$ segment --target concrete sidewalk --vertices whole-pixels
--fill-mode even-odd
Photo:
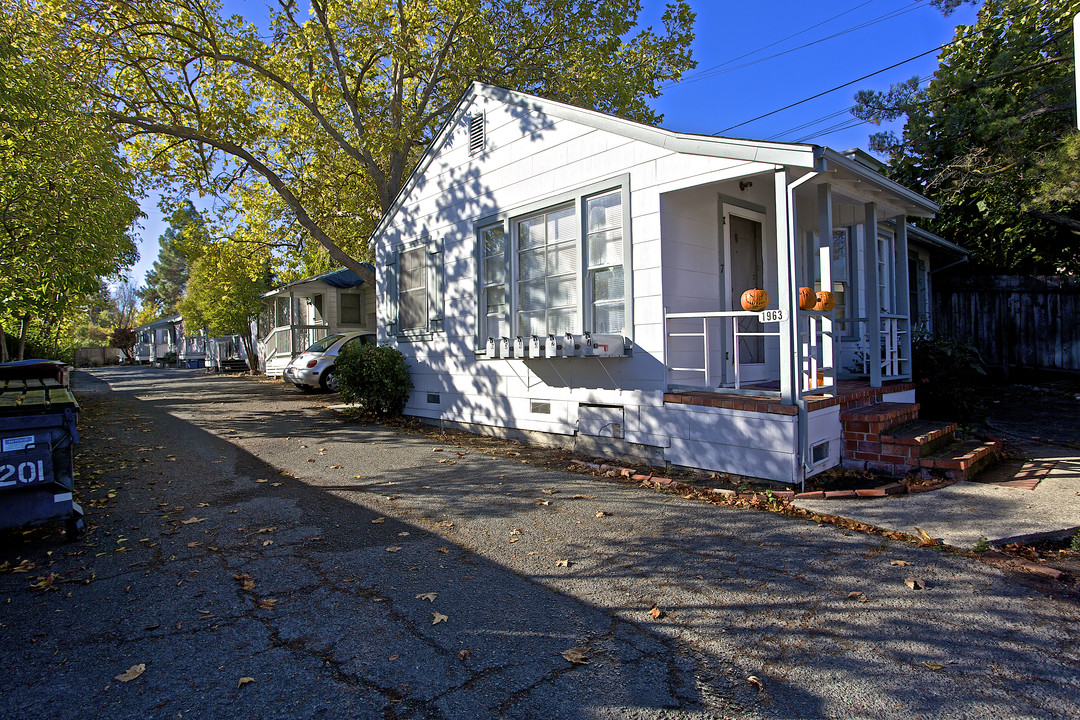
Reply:
[[[995,545],[1024,540],[1066,536],[1075,533],[1080,526],[1080,453],[1067,446],[1027,442],[1023,450],[1030,458],[1021,474],[1045,473],[1033,490],[997,483],[962,481],[936,491],[876,498],[840,499],[798,499],[791,502],[794,506],[824,514],[835,515],[882,528],[914,534],[917,527],[946,544],[962,548],[970,548],[983,538]]]

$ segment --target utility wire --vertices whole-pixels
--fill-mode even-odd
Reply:
[[[919,9],[919,4],[890,12],[854,26],[849,27],[829,35],[780,52],[731,67],[725,67],[740,59],[753,55],[799,34],[793,35],[732,59],[706,70],[690,75],[680,81],[664,85],[661,89],[676,87],[741,69],[768,60],[772,59],[816,45],[852,32],[863,29]],[[826,20],[814,27],[830,21]]]
[[[905,64],[912,61],[943,49],[942,45],[876,71],[814,95],[740,123],[712,133],[715,136],[775,114],[844,88]]]
[[[868,0],[852,8],[783,38],[719,64],[688,74],[676,82],[670,83],[666,87],[671,87],[679,84],[693,82],[707,76],[711,77],[713,71],[724,67],[744,58],[751,56],[772,47],[803,34],[854,11],[871,3],[876,0]]]

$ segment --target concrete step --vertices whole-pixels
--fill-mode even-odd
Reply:
[[[940,476],[957,480],[969,480],[998,461],[1002,455],[1003,443],[999,440],[966,439],[954,441],[936,452],[919,459],[918,463],[921,473],[925,476]]]

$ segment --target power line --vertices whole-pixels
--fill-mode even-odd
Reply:
[[[719,64],[688,74],[677,82],[669,83],[666,87],[671,87],[679,84],[692,82],[712,76],[712,71],[717,70],[733,63],[803,34],[854,11],[871,3],[876,0],[868,0],[856,6],[795,33]]]
[[[714,135],[719,135],[728,131],[770,116],[844,88],[905,64],[930,54],[940,51],[944,46],[939,46],[932,49],[853,80],[806,98],[740,123],[712,133]]]
[[[725,67],[738,60],[755,54],[805,32],[797,33],[715,66],[709,69],[692,74],[679,81],[665,85],[661,89],[676,87],[748,67],[761,62],[783,56],[874,25],[913,11],[919,9],[918,3],[923,0],[918,0],[915,5],[898,9],[859,24],[789,49],[731,67]],[[828,22],[840,16],[839,15],[810,27],[808,30]]]

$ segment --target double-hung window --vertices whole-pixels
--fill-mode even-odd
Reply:
[[[478,228],[479,343],[482,348],[487,338],[544,336],[586,332],[626,334],[628,295],[623,209],[626,201],[624,186],[612,189],[610,185],[558,198],[543,208],[507,215]]]
[[[575,205],[571,204],[515,221],[517,248],[517,334],[523,336],[558,334],[575,331],[579,328],[578,317],[578,230],[579,224]]]
[[[388,292],[391,332],[403,338],[441,331],[443,323],[443,311],[442,278],[443,268],[441,243],[426,240],[409,245],[394,254],[389,264],[390,271],[387,277],[389,284]]]

